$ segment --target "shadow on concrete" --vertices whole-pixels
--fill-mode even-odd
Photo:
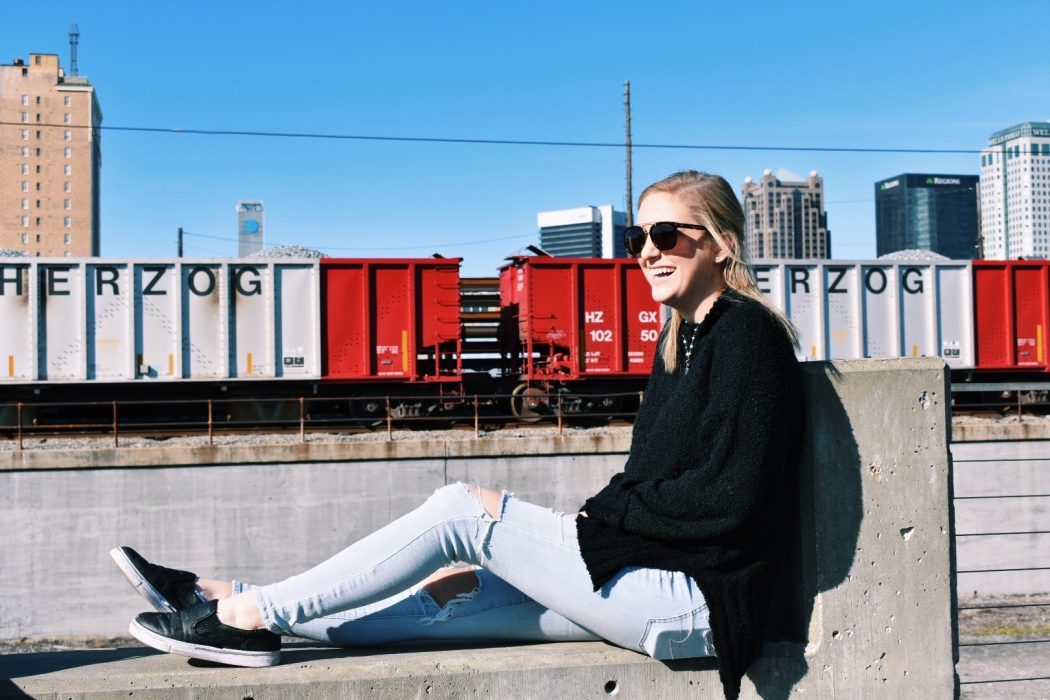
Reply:
[[[843,375],[830,363],[808,363],[804,368],[803,391],[806,423],[796,477],[789,479],[789,536],[785,542],[784,557],[775,582],[763,656],[753,665],[747,674],[764,700],[782,700],[789,697],[793,688],[809,671],[804,652],[809,639],[810,623],[818,595],[843,583],[853,565],[863,512],[861,476],[862,465],[853,427],[834,385]],[[828,520],[829,514],[835,514],[834,523]],[[824,514],[824,519],[818,522],[817,514]]]
[[[161,652],[142,647],[131,647],[127,648],[40,652],[0,655],[0,698],[24,698],[29,696],[16,685],[12,678],[27,678],[59,672],[75,668],[82,668],[145,656],[161,654]]]

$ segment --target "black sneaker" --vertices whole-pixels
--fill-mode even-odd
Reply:
[[[141,613],[130,624],[129,631],[138,640],[149,646],[162,651],[197,659],[237,666],[252,667],[272,666],[280,662],[281,637],[267,630],[243,630],[225,625],[219,621],[217,614],[218,601],[214,600],[172,613]]]
[[[196,586],[197,576],[190,572],[171,569],[149,563],[130,547],[122,546],[109,551],[111,557],[134,588],[159,612],[175,612],[206,601]]]

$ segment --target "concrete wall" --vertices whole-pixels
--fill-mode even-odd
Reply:
[[[951,450],[954,466],[955,524],[958,567],[958,590],[963,599],[974,594],[1044,594],[1050,591],[1050,441],[1028,441],[1024,442],[993,442],[953,443]],[[1016,533],[1003,535],[992,535],[987,533]]]
[[[75,470],[29,468],[0,472],[0,525],[11,535],[0,546],[0,636],[119,633],[140,604],[104,555],[108,548],[123,541],[166,563],[209,573],[262,580],[288,574],[410,508],[439,485],[460,478],[508,487],[525,497],[568,511],[622,466],[623,454],[595,454],[594,445],[552,438],[548,443],[522,442],[515,457],[512,444],[465,447],[436,442],[398,463],[347,454],[337,462]],[[950,495],[946,376],[943,362],[927,359],[806,363],[807,430],[801,470],[798,523],[776,609],[780,610],[775,627],[785,641],[771,642],[744,682],[744,697],[783,697],[800,692],[809,697],[947,697],[954,689]],[[552,667],[570,668],[559,676],[560,696],[604,694],[596,685],[602,674],[636,679],[638,695],[719,697],[720,689],[711,659],[661,664],[617,650],[597,675],[582,655],[557,645],[509,649],[517,693],[549,687]],[[425,694],[424,683],[441,682],[441,695],[467,695],[500,676],[498,664],[487,672],[472,650],[448,650],[436,661],[403,654],[370,654],[370,661],[400,670],[398,695]],[[326,688],[349,695],[369,693],[377,674],[361,675],[354,655],[336,650],[294,659],[299,684],[324,675]],[[178,684],[262,695],[268,679],[285,683],[288,666],[279,672],[197,668],[178,675]],[[166,665],[185,663],[164,659],[164,669],[141,658],[142,675],[121,675],[108,666],[104,675],[114,697],[131,689],[140,697],[159,671],[174,686]],[[44,673],[17,684],[30,694],[77,690],[58,676]],[[488,454],[471,458],[470,449]]]

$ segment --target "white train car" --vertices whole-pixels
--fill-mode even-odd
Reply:
[[[316,260],[283,259],[163,260],[11,258],[0,260],[0,383],[53,382],[121,382],[250,379],[317,379],[321,372],[320,275]]]
[[[972,268],[970,261],[928,262],[809,260],[756,260],[752,266],[759,287],[797,326],[800,337],[799,359],[811,360],[937,356],[944,358],[952,369],[973,369],[975,362]]]

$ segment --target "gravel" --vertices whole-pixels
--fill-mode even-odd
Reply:
[[[328,257],[321,252],[314,249],[299,245],[292,244],[271,247],[254,254],[252,257],[261,258],[307,258],[316,259]]]

